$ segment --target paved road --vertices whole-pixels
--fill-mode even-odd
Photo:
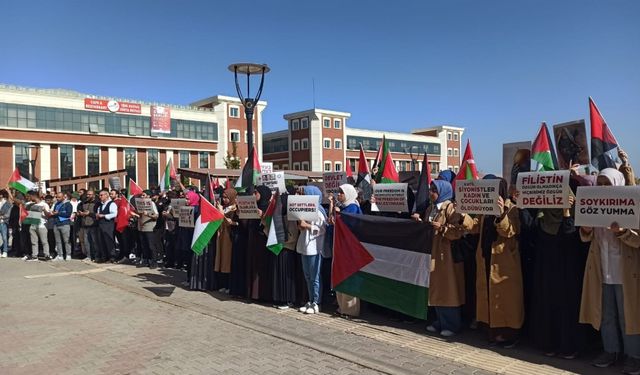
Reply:
[[[422,328],[382,321],[354,322],[326,315],[307,316],[292,310],[284,311],[231,299],[219,294],[186,291],[177,285],[183,276],[175,271],[139,269],[128,266],[97,266],[76,261],[27,263],[16,259],[1,259],[0,264],[0,374],[305,374],[471,374],[508,373],[534,374],[595,373],[585,362],[557,361],[540,365],[546,358],[524,351],[498,352],[486,349],[481,340],[464,343],[423,335]]]

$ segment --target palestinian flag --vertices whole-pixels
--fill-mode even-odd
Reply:
[[[384,144],[384,136],[383,134],[383,139],[381,144],[380,147],[379,147],[375,157],[373,167],[374,169],[379,166],[379,165],[381,161],[383,144]]]
[[[171,180],[177,180],[177,175],[172,162],[172,159],[170,158],[164,170],[160,180],[160,188],[161,192],[169,191],[171,188]]]
[[[252,191],[253,187],[257,184],[257,180],[259,176],[261,171],[261,167],[254,147],[252,147],[250,152],[249,157],[242,170],[241,174],[239,178],[236,182],[235,189],[239,192],[243,192]]]
[[[479,176],[469,140],[468,139],[462,162],[459,169],[459,172],[457,173],[452,185],[455,191],[455,185],[456,181],[461,180],[478,180]]]
[[[355,184],[355,180],[353,176],[353,173],[348,157],[345,161],[345,169],[348,183],[353,185]]]
[[[224,215],[219,211],[208,201],[201,196],[200,203],[200,215],[197,219],[195,224],[191,247],[192,251],[197,255],[201,255],[213,236],[221,225],[224,219]]]
[[[21,176],[19,169],[16,168],[12,174],[9,180],[9,187],[13,188],[18,191],[24,194],[30,191],[37,190],[38,188],[36,184],[29,180]]]
[[[129,184],[127,192],[128,194],[127,199],[130,203],[132,197],[143,193],[143,190],[136,183],[133,179],[129,179]]]
[[[42,211],[30,209],[26,211],[27,215],[26,216],[22,221],[23,226],[24,225],[40,225],[43,215]],[[40,207],[34,207],[37,209]],[[22,216],[22,211],[21,214]]]
[[[429,166],[427,153],[425,152],[424,154],[422,166],[417,188],[416,199],[415,198],[416,206],[415,211],[421,214],[426,211],[430,201],[429,194],[431,179],[430,164]]]
[[[337,217],[334,232],[334,250],[332,268],[332,285],[335,290],[396,311],[424,320],[427,314],[430,256],[427,251],[431,243],[430,232],[425,230],[424,225],[408,220],[378,216],[360,215],[342,213]]]
[[[615,161],[618,159],[617,154],[618,143],[601,114],[592,98],[589,97],[590,116],[591,128],[591,163],[598,171],[609,167],[612,168],[616,168]]]
[[[553,171],[558,169],[558,164],[554,148],[546,123],[543,121],[539,132],[532,146],[531,158],[538,163],[537,166],[537,171]]]
[[[269,205],[265,213],[265,224],[269,229],[267,244],[267,248],[277,256],[283,250],[286,239],[285,223],[282,215],[283,209],[282,203],[279,192],[276,192],[272,197]]]
[[[383,135],[382,150],[382,157],[380,166],[376,177],[376,181],[380,183],[396,183],[400,182],[398,173],[394,163],[387,143]]]
[[[19,222],[21,225],[28,216],[28,212],[25,208],[24,205],[20,205],[20,211]]]

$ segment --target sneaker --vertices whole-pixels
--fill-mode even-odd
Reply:
[[[518,339],[512,339],[514,340],[509,340],[501,342],[500,345],[505,349],[510,349],[514,348],[518,345],[519,341]]]
[[[26,256],[23,259],[26,261],[33,262],[37,262],[40,260],[36,257],[28,256]]]
[[[305,305],[299,308],[299,312],[306,313],[306,312],[311,306],[311,302],[307,302]]]
[[[426,329],[428,332],[435,333],[437,332],[437,330],[434,325],[430,325],[426,327]]]
[[[627,357],[625,361],[624,362],[623,372],[624,374],[633,375],[640,375],[640,359],[631,357]]]
[[[7,258],[8,256],[7,252],[2,252],[4,253],[1,253],[0,257],[3,258]]]
[[[440,332],[440,335],[444,337],[450,337],[455,335],[456,334],[452,331],[448,330],[444,330]]]
[[[600,368],[606,368],[610,366],[616,362],[617,360],[617,353],[613,353],[603,352],[602,354],[595,359],[592,363],[593,366]]]
[[[71,261],[72,259],[70,255],[67,255],[65,258],[66,261]]]
[[[53,259],[48,255],[47,255],[43,257],[42,260],[43,261],[50,261]]]
[[[312,303],[311,308],[313,309],[313,313],[318,314],[320,312],[319,305],[316,303]]]
[[[55,261],[64,261],[64,258],[61,256],[59,255],[57,256],[51,260]]]
[[[286,310],[290,308],[291,306],[288,304],[285,304],[281,305],[274,305],[275,308],[279,310]]]

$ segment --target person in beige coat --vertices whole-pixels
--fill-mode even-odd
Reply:
[[[217,242],[217,249],[214,266],[214,272],[218,273],[218,280],[221,288],[218,291],[225,293],[229,293],[229,275],[231,272],[232,252],[234,239],[237,234],[238,222],[238,218],[236,202],[237,193],[235,189],[227,189],[223,192],[222,199],[222,204],[218,203],[217,209],[224,214],[225,220],[223,221],[218,233]]]
[[[591,243],[585,269],[580,316],[580,322],[590,324],[601,333],[604,351],[592,364],[602,368],[610,366],[620,359],[624,352],[627,356],[623,372],[629,374],[640,374],[640,235],[638,229],[622,228],[615,222],[608,228],[580,227],[580,234],[583,241]],[[597,180],[598,186],[625,186],[625,176],[614,168],[605,168],[599,174]]]
[[[448,181],[436,180],[431,183],[429,195],[432,203],[421,218],[414,214],[413,219],[428,222],[434,230],[431,255],[431,266],[429,284],[429,305],[435,308],[436,320],[426,329],[430,332],[438,332],[443,336],[447,337],[459,332],[462,326],[461,307],[465,303],[464,280],[464,270],[463,263],[455,263],[452,254],[451,242],[461,238],[464,231],[461,225],[461,216],[455,212],[455,205],[452,201],[453,197],[453,188]]]
[[[518,241],[517,237],[520,231],[519,213],[515,204],[507,198],[507,184],[504,179],[500,179],[499,197],[498,202],[502,213],[498,216],[481,216],[474,218],[465,215],[464,222],[465,228],[473,233],[481,233],[476,255],[477,268],[476,283],[477,300],[476,305],[477,321],[487,326],[489,330],[489,340],[508,348],[516,344],[520,329],[524,322],[524,306],[522,273]],[[497,178],[491,174],[484,179]]]

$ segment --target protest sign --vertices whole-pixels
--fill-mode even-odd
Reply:
[[[570,174],[570,170],[564,170],[560,171],[518,173],[516,186],[519,193],[517,200],[517,204],[519,208],[570,208],[569,196],[571,192],[569,184]]]
[[[587,134],[584,120],[578,120],[559,124],[553,126],[554,137],[556,142],[558,164],[560,169],[569,169],[571,164],[590,165],[589,152],[587,144]]]
[[[490,179],[488,180],[460,180],[456,182],[456,197],[457,211],[461,213],[489,215],[500,215],[501,213],[498,205],[499,189],[500,180],[496,179]]]
[[[318,220],[318,211],[319,197],[315,195],[290,195],[287,200],[287,216],[289,221],[302,220],[309,222],[313,222]]]
[[[238,211],[238,215],[240,219],[259,219],[260,217],[257,206],[255,196],[252,195],[248,196],[238,196],[236,199]]]
[[[346,172],[324,172],[323,175],[323,191],[325,196],[332,193],[337,196],[340,186],[347,183],[347,179]]]
[[[192,206],[181,206],[179,209],[179,226],[181,227],[190,228],[194,228],[195,226],[194,207]]]
[[[519,172],[529,172],[531,169],[531,141],[525,141],[521,142],[503,143],[503,165],[502,176],[509,184],[511,186],[516,183],[516,178]]]
[[[258,185],[264,185],[270,188],[272,192],[279,191],[282,195],[282,193],[286,193],[286,188],[285,181],[284,172],[280,171],[280,172],[261,174],[258,179]]]
[[[373,186],[373,193],[378,210],[384,212],[408,212],[407,190],[408,186],[407,183],[391,183],[387,184],[377,184]]]
[[[141,212],[148,212],[152,211],[152,200],[149,198],[135,198],[136,211]]]
[[[273,173],[273,163],[271,162],[262,162],[264,163],[260,163],[261,170],[261,174],[268,174]]]
[[[122,188],[120,177],[116,176],[112,176],[114,177],[109,177],[109,184],[111,188],[112,189],[121,190]]]
[[[622,228],[628,228],[637,229],[640,225],[640,186],[580,186],[577,190],[576,206],[575,211],[575,226],[608,227],[615,221]]]
[[[170,204],[174,209],[179,210],[180,207],[186,206],[186,199],[182,198],[183,199],[171,199]]]

